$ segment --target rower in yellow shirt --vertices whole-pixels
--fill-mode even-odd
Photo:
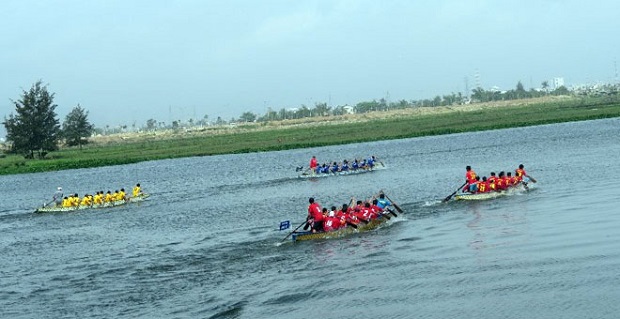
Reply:
[[[62,201],[62,206],[63,208],[67,208],[72,207],[72,203],[70,197],[65,196]]]
[[[81,206],[91,206],[92,204],[92,196],[88,194],[86,194],[83,198],[80,203]]]
[[[126,200],[126,194],[124,190],[124,188],[121,188],[119,192],[117,193],[116,200]]]
[[[142,195],[141,188],[140,184],[138,182],[135,187],[134,187],[132,192],[132,196],[135,197]]]
[[[105,196],[104,201],[105,203],[109,203],[115,200],[114,199],[114,198],[112,194],[111,195],[111,191],[107,191],[106,195]]]
[[[70,197],[71,202],[71,206],[74,207],[78,207],[80,202],[79,195],[76,193]]]
[[[102,191],[98,191],[94,197],[93,200],[93,204],[95,205],[99,205],[103,204],[103,193]]]

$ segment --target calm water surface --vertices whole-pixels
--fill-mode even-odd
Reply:
[[[148,162],[122,166],[26,175],[0,176],[3,201],[0,205],[0,318],[444,318],[616,318],[620,312],[620,201],[618,160],[620,156],[620,118],[524,128],[277,152],[205,157]],[[304,220],[308,196],[313,196],[324,205],[341,205],[352,197],[369,197],[382,189],[406,211],[375,231],[342,239],[299,243],[281,242],[288,232],[276,230],[280,221],[289,219],[294,228]],[[513,171],[520,162],[539,181],[531,192],[484,202],[440,202],[463,182],[465,165],[472,165],[481,176],[499,170]],[[55,214],[32,214],[35,207],[47,201],[57,186],[81,194],[132,187],[137,181],[153,196],[143,203],[105,210]],[[312,154],[325,161],[371,155],[378,155],[390,169],[360,175],[310,180],[296,179],[295,166],[306,165]]]

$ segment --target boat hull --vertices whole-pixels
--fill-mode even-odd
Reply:
[[[454,196],[455,200],[471,201],[482,200],[488,200],[497,198],[502,197],[513,194],[526,192],[530,190],[531,186],[525,186],[524,184],[520,184],[504,191],[498,192],[492,191],[494,192],[480,193],[460,193]]]
[[[361,223],[357,225],[359,227],[355,228],[348,226],[344,227],[334,231],[324,232],[319,232],[315,233],[308,231],[294,232],[291,237],[293,242],[301,241],[316,240],[338,238],[346,237],[352,234],[357,233],[369,231],[375,229],[379,226],[387,221],[387,218],[382,216],[371,220],[366,224]]]
[[[57,206],[42,207],[35,210],[35,213],[46,213],[67,212],[71,212],[80,211],[101,209],[122,206],[133,203],[142,202],[151,195],[148,194],[143,194],[135,197],[131,197],[127,200],[122,200],[96,205],[87,206],[67,207],[55,207]]]
[[[313,171],[308,170],[298,175],[299,178],[318,178],[329,177],[349,175],[353,175],[372,172],[378,170],[382,170],[388,168],[384,164],[380,162],[376,162],[372,169],[361,169],[344,171],[333,173],[316,173]]]

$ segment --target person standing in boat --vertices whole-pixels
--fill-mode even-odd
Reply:
[[[316,173],[316,169],[318,165],[318,163],[316,157],[317,156],[312,156],[309,166],[311,168],[309,169]]]
[[[312,227],[312,232],[323,231],[323,227],[324,217],[320,205],[316,203],[314,198],[310,196],[309,200],[308,215],[308,220]]]
[[[63,197],[62,187],[58,187],[56,192],[54,193],[53,197],[53,201],[56,207],[60,207],[62,205]]]
[[[467,191],[471,192],[475,192],[476,184],[477,183],[476,178],[477,175],[470,165],[466,166],[466,186],[463,190],[463,192],[467,192]]]

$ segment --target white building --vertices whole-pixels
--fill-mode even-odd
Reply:
[[[564,82],[564,78],[562,77],[555,77],[553,80],[554,89],[556,89],[560,88],[560,87],[565,85]]]

